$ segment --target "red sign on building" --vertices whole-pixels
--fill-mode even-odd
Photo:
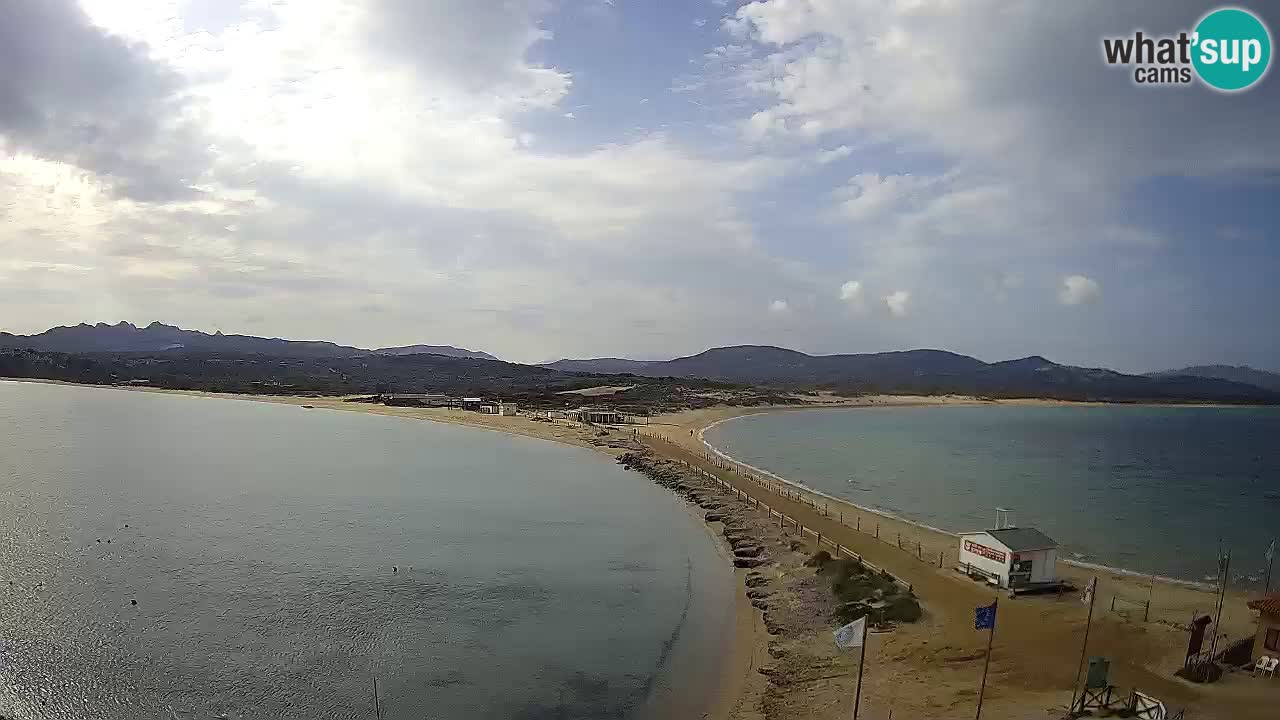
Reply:
[[[968,552],[973,553],[1000,563],[1006,563],[1006,553],[966,539],[964,543],[964,549]]]

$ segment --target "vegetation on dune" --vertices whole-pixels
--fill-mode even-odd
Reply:
[[[873,623],[896,622],[916,622],[922,615],[922,610],[917,599],[911,591],[902,587],[887,573],[873,571],[855,558],[834,559],[824,550],[809,558],[806,565],[818,568],[818,573],[828,578],[833,595],[839,604],[834,615],[836,621],[843,625],[867,615]]]

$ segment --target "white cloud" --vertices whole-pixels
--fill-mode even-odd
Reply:
[[[841,285],[839,292],[839,299],[856,310],[860,311],[865,309],[864,300],[864,289],[862,283],[857,280],[848,280]]]
[[[880,214],[895,210],[919,198],[921,191],[929,185],[929,180],[909,175],[893,175],[883,176],[872,173],[864,173],[853,176],[846,186],[837,190],[834,194],[837,201],[838,213],[847,219],[858,221],[866,220]]]
[[[789,304],[786,300],[780,299],[776,299],[769,303],[768,308],[770,312],[777,314],[782,314],[788,312],[790,308]]]
[[[1058,295],[1059,302],[1064,305],[1072,306],[1094,302],[1100,295],[1099,285],[1094,280],[1082,275],[1071,275],[1064,278],[1060,287]]]
[[[693,25],[699,29],[707,24],[707,20],[704,18],[697,18],[693,20]]]
[[[886,295],[882,299],[890,315],[897,317],[903,317],[907,315],[908,311],[908,304],[911,296],[909,291],[899,290]]]
[[[817,157],[818,164],[828,164],[835,161],[849,157],[853,153],[853,148],[847,145],[841,145],[837,147],[829,150],[822,150],[818,152]]]

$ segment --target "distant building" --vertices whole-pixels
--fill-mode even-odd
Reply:
[[[623,413],[609,409],[598,409],[584,408],[577,410],[574,414],[574,418],[580,422],[596,424],[622,424],[627,422],[627,418]]]
[[[479,411],[481,406],[483,403],[483,399],[479,397],[465,397],[458,399],[456,406],[464,410]]]
[[[1040,531],[1032,528],[1008,527],[997,529],[965,533],[959,535],[959,568],[970,574],[982,576],[1002,588],[1013,589],[1055,585],[1059,582],[1056,572],[1058,543]]]
[[[1255,658],[1264,655],[1275,657],[1280,654],[1280,593],[1271,593],[1248,603],[1248,607],[1259,612],[1258,625],[1253,647],[1253,654]]]
[[[452,399],[447,395],[431,393],[389,393],[383,395],[383,402],[388,405],[409,406],[442,407],[448,407]]]

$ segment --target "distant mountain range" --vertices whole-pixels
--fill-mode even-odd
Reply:
[[[1107,369],[1062,365],[1037,356],[992,363],[946,351],[928,349],[864,354],[814,355],[771,346],[718,347],[695,355],[664,361],[639,361],[617,358],[565,360],[533,366],[502,362],[488,354],[449,346],[415,345],[370,350],[320,341],[298,341],[186,330],[156,322],[141,328],[128,323],[58,327],[27,337],[0,332],[0,355],[9,354],[0,365],[0,375],[62,379],[91,378],[90,382],[148,382],[168,387],[306,388],[331,392],[365,392],[382,386],[402,392],[424,388],[468,389],[481,392],[578,384],[593,376],[603,383],[633,383],[634,378],[674,378],[687,387],[699,380],[793,390],[825,389],[840,393],[958,394],[997,397],[1029,397],[1126,402],[1145,400],[1280,403],[1280,374],[1243,368],[1203,367],[1132,376]]]
[[[1038,356],[993,363],[946,351],[927,350],[816,356],[773,346],[737,346],[712,349],[692,356],[665,361],[634,361],[615,358],[576,360],[567,359],[548,363],[544,367],[570,372],[627,373],[647,377],[701,378],[729,382],[800,387],[824,387],[844,392],[952,393],[1009,397],[1039,397],[1125,401],[1148,400],[1280,401],[1278,392],[1235,380],[1185,375],[1155,376],[1128,375],[1101,368],[1083,368],[1058,364]]]
[[[1280,373],[1261,370],[1246,366],[1214,365],[1202,365],[1150,373],[1146,376],[1157,378],[1167,378],[1181,376],[1207,378],[1214,378],[1253,385],[1257,387],[1280,392]]]
[[[94,353],[161,352],[169,351],[242,353],[298,357],[341,357],[374,353],[390,355],[433,354],[456,357],[496,360],[493,355],[448,346],[416,345],[369,350],[320,341],[300,341],[221,333],[210,334],[155,322],[140,328],[126,321],[114,325],[103,323],[56,327],[38,334],[24,336],[0,332],[0,347],[78,354]]]
[[[379,348],[372,352],[379,354],[394,355],[432,354],[452,357],[457,357],[492,360],[500,359],[488,353],[449,346],[425,345],[420,344],[398,347]]]

